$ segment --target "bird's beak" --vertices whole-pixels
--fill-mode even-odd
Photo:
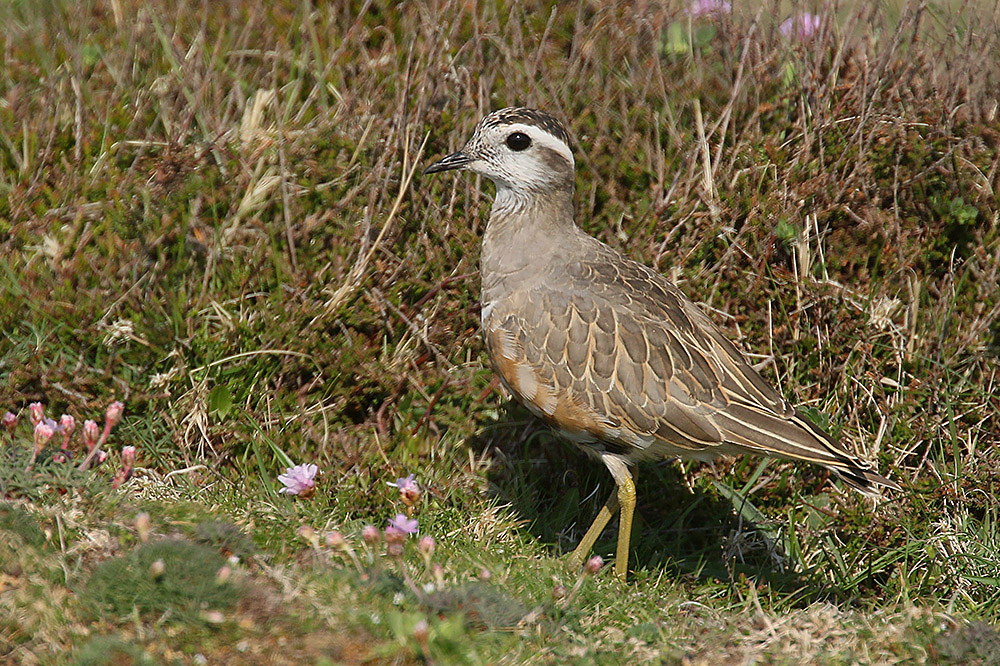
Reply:
[[[433,163],[426,168],[423,173],[424,175],[462,168],[476,159],[461,151],[451,154]]]

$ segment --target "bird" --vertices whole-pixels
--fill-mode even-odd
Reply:
[[[898,485],[847,450],[838,440],[807,418],[770,385],[710,318],[663,275],[584,232],[574,219],[575,162],[566,126],[550,114],[532,108],[512,107],[491,112],[479,121],[464,148],[428,165],[423,174],[466,169],[495,183],[496,193],[483,236],[480,261],[482,334],[489,362],[505,388],[527,409],[606,466],[617,485],[568,560],[580,567],[613,515],[620,515],[614,575],[625,583],[636,495],[633,471],[639,462],[678,458],[710,461],[720,455],[748,454],[813,463],[829,469],[850,486],[866,494],[878,496],[882,488],[900,490]]]

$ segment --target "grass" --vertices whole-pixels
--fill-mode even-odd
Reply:
[[[736,6],[731,16],[689,19],[680,4],[385,2],[22,2],[1,3],[0,128],[0,409],[19,413],[19,426],[0,435],[0,664],[358,663],[995,664],[1000,591],[998,354],[1000,349],[997,107],[1000,88],[997,13],[985,4],[918,3]],[[562,563],[613,486],[610,477],[495,391],[479,337],[477,260],[492,190],[473,178],[422,179],[420,168],[461,145],[483,113],[512,103],[543,107],[567,123],[577,156],[577,216],[584,229],[669,276],[750,352],[770,381],[905,488],[877,505],[840,489],[821,469],[748,459],[647,466],[638,475],[639,525],[629,585],[622,589],[607,570],[584,576]],[[47,414],[97,420],[112,400],[125,402],[125,418],[109,436],[111,460],[86,473],[53,461],[54,441],[29,471],[28,403],[44,402]],[[423,492],[410,511],[437,546],[428,562],[411,537],[399,555],[361,535],[407,509],[390,481],[413,473]],[[298,462],[319,465],[317,488],[308,499],[278,494],[277,474]],[[824,14],[822,31],[807,41],[782,37],[780,20],[802,10]],[[138,448],[137,469],[120,489],[111,488],[123,444]],[[598,542],[599,555],[613,553],[613,529]],[[325,542],[336,529],[350,548]]]

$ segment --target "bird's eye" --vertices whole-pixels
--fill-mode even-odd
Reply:
[[[515,132],[507,136],[506,143],[509,148],[514,151],[522,151],[528,148],[531,144],[531,139],[525,133],[519,132]]]

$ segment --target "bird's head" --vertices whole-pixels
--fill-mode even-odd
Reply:
[[[478,123],[471,138],[461,150],[449,155],[427,167],[425,174],[457,169],[465,169],[489,178],[498,187],[498,198],[505,194],[521,199],[553,191],[573,188],[575,163],[569,144],[569,136],[563,125],[549,114],[529,108],[511,107],[492,112]]]

